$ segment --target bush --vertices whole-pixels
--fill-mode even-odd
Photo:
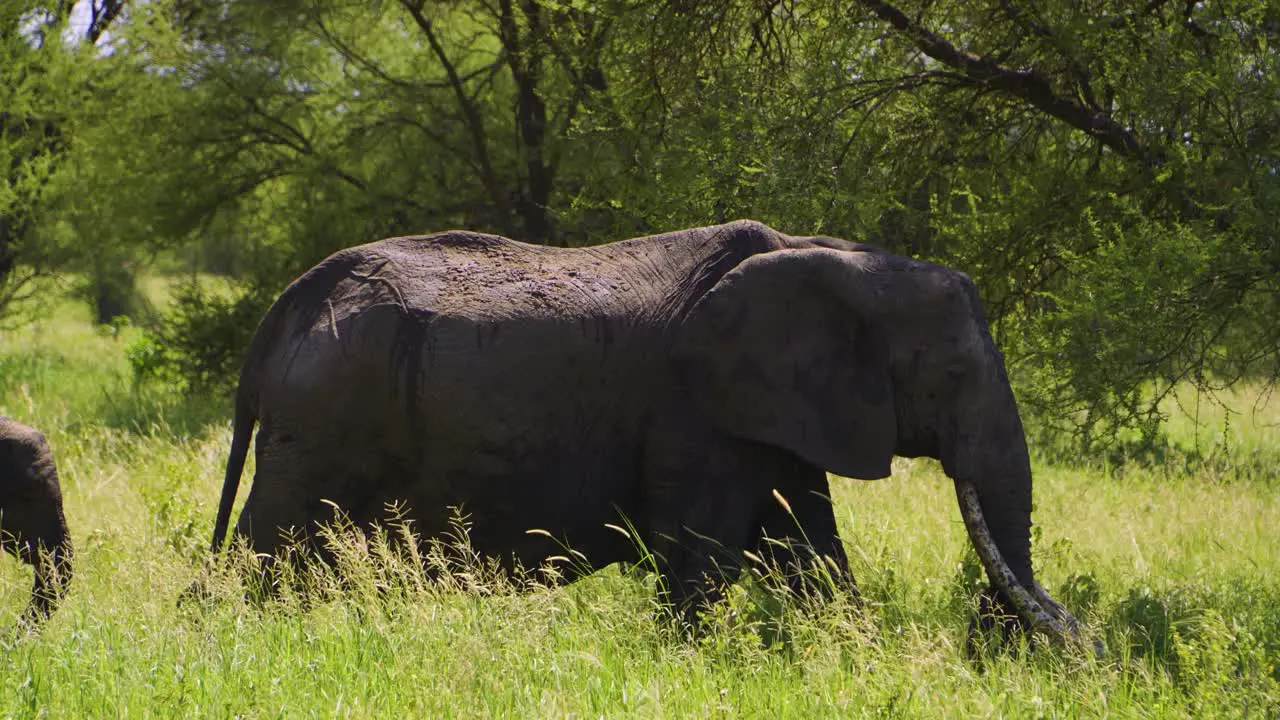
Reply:
[[[241,360],[259,320],[273,299],[264,292],[252,289],[229,295],[209,291],[194,280],[176,287],[171,307],[163,316],[155,329],[144,332],[127,347],[126,352],[136,380],[142,382],[156,380],[173,383],[181,387],[204,391],[229,391],[238,375]]]

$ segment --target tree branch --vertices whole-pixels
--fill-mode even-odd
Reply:
[[[1092,89],[1089,71],[1078,62],[1074,56],[1064,48],[1053,31],[1010,0],[999,0],[1000,7],[1011,20],[1018,26],[1043,40],[1047,46],[1064,59],[1070,72],[1074,76],[1080,91],[1080,97],[1091,110],[1100,113],[1103,109],[1098,103]]]
[[[481,114],[466,91],[464,82],[436,36],[433,24],[423,13],[422,1],[401,0],[401,4],[409,13],[426,38],[433,52],[441,64],[452,88],[472,141],[482,183],[493,202],[500,208],[507,209],[507,203],[489,157],[487,139]]]
[[[1135,136],[1104,113],[1096,112],[1077,102],[1056,95],[1045,77],[1034,71],[1014,70],[957,48],[949,42],[908,17],[894,6],[879,0],[859,0],[861,4],[905,36],[930,58],[956,70],[973,85],[988,88],[1020,99],[1039,110],[1088,134],[1118,154],[1131,159],[1146,160],[1146,152]]]
[[[436,81],[414,80],[395,77],[375,61],[357,51],[326,24],[322,13],[317,11],[313,15],[315,26],[319,34],[344,60],[389,85],[398,89],[416,93],[429,90],[450,90],[455,86],[449,81]],[[501,50],[494,61],[457,78],[463,85],[482,75],[493,72],[506,64]]]
[[[96,44],[111,24],[119,15],[124,8],[126,0],[92,0],[90,4],[90,22],[85,31],[85,38],[91,45]]]

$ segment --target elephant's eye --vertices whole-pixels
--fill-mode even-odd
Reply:
[[[960,382],[967,376],[967,370],[965,366],[957,363],[953,363],[946,368],[946,377],[953,382]]]

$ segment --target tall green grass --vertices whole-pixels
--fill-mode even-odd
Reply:
[[[6,635],[0,662],[0,715],[19,717],[458,717],[1275,717],[1280,710],[1280,496],[1269,465],[1249,462],[1276,454],[1277,401],[1227,423],[1174,421],[1172,447],[1223,447],[1218,453],[1182,454],[1164,463],[1036,465],[1035,558],[1042,581],[1106,642],[1101,659],[1066,650],[988,652],[975,662],[963,652],[971,593],[978,581],[949,482],[932,462],[896,461],[893,479],[877,482],[833,481],[839,522],[865,599],[860,608],[845,600],[809,609],[741,583],[707,620],[708,630],[699,640],[681,640],[654,618],[652,581],[609,570],[566,588],[513,593],[493,579],[484,593],[426,583],[394,556],[366,559],[357,541],[341,546],[351,570],[305,607],[286,598],[260,607],[246,603],[232,580],[214,577],[221,602],[176,604],[182,591],[202,573],[229,432],[226,401],[133,387],[123,352],[134,330],[96,332],[76,305],[60,304],[28,327],[0,334],[0,411],[44,429],[58,456],[78,567],[70,596],[39,637],[21,640]],[[31,571],[11,560],[0,563],[0,628],[11,627],[28,596]],[[1247,402],[1262,393],[1256,387],[1238,398]]]

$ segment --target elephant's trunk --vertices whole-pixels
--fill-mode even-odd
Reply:
[[[1080,639],[1077,620],[1049,595],[1033,578],[1029,560],[1029,541],[1025,552],[1020,548],[1015,550],[1020,559],[1010,563],[1004,556],[987,522],[976,487],[968,481],[956,480],[955,485],[963,519],[978,556],[992,583],[1012,605],[1020,620],[1035,632],[1041,632],[1056,640]]]
[[[1035,581],[1031,558],[1032,475],[1024,431],[1002,362],[995,362],[992,383],[983,395],[988,404],[974,402],[969,406],[977,409],[962,426],[968,434],[956,433],[944,465],[954,480],[961,511],[968,533],[991,583],[1016,614],[1024,627],[1060,640],[1079,639],[1078,622]],[[999,359],[993,348],[992,358]]]

